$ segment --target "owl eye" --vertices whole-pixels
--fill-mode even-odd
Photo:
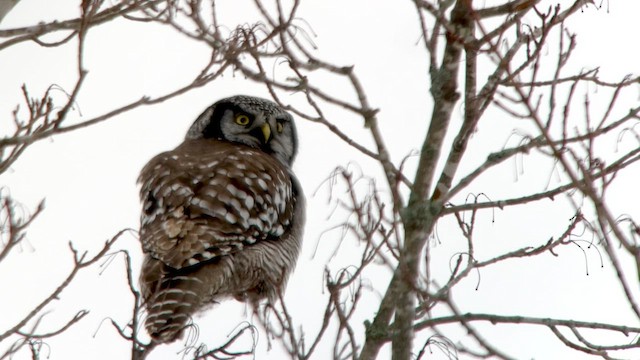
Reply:
[[[239,114],[235,116],[235,121],[238,125],[245,126],[249,124],[250,120],[248,116],[243,114]]]
[[[278,133],[281,133],[283,130],[284,126],[283,122],[279,121],[276,124],[276,129]]]

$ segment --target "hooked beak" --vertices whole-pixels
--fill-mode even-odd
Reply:
[[[271,129],[269,124],[268,123],[264,123],[260,128],[264,137],[264,142],[265,144],[268,143],[271,137]]]

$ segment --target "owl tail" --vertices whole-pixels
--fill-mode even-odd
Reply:
[[[184,275],[170,275],[161,280],[158,290],[147,305],[147,309],[148,315],[146,319],[145,326],[148,332],[154,341],[162,343],[171,342],[181,337],[184,330],[190,320],[191,316],[202,306],[204,287],[201,280],[196,277]]]

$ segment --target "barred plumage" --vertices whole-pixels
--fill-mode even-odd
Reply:
[[[304,198],[300,187],[290,168],[297,146],[294,124],[290,116],[275,104],[263,99],[239,96],[221,100],[206,110],[191,127],[184,142],[174,150],[158,155],[145,166],[139,178],[143,208],[141,219],[140,238],[145,256],[141,277],[141,287],[148,313],[146,328],[156,342],[171,342],[180,336],[191,315],[206,305],[230,296],[256,304],[263,297],[275,302],[279,291],[283,291],[289,274],[295,265],[301,242],[304,219]]]

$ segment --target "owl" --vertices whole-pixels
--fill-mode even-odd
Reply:
[[[145,257],[140,276],[141,293],[147,312],[145,326],[153,341],[159,343],[171,342],[181,337],[184,329],[193,314],[226,298],[234,298],[256,306],[263,299],[273,302],[283,290],[299,255],[305,218],[305,203],[301,187],[291,169],[297,150],[297,136],[292,116],[272,101],[249,96],[235,96],[220,100],[205,110],[195,121],[188,131],[185,140],[175,149],[156,156],[142,170],[138,180],[142,205],[140,240]]]

